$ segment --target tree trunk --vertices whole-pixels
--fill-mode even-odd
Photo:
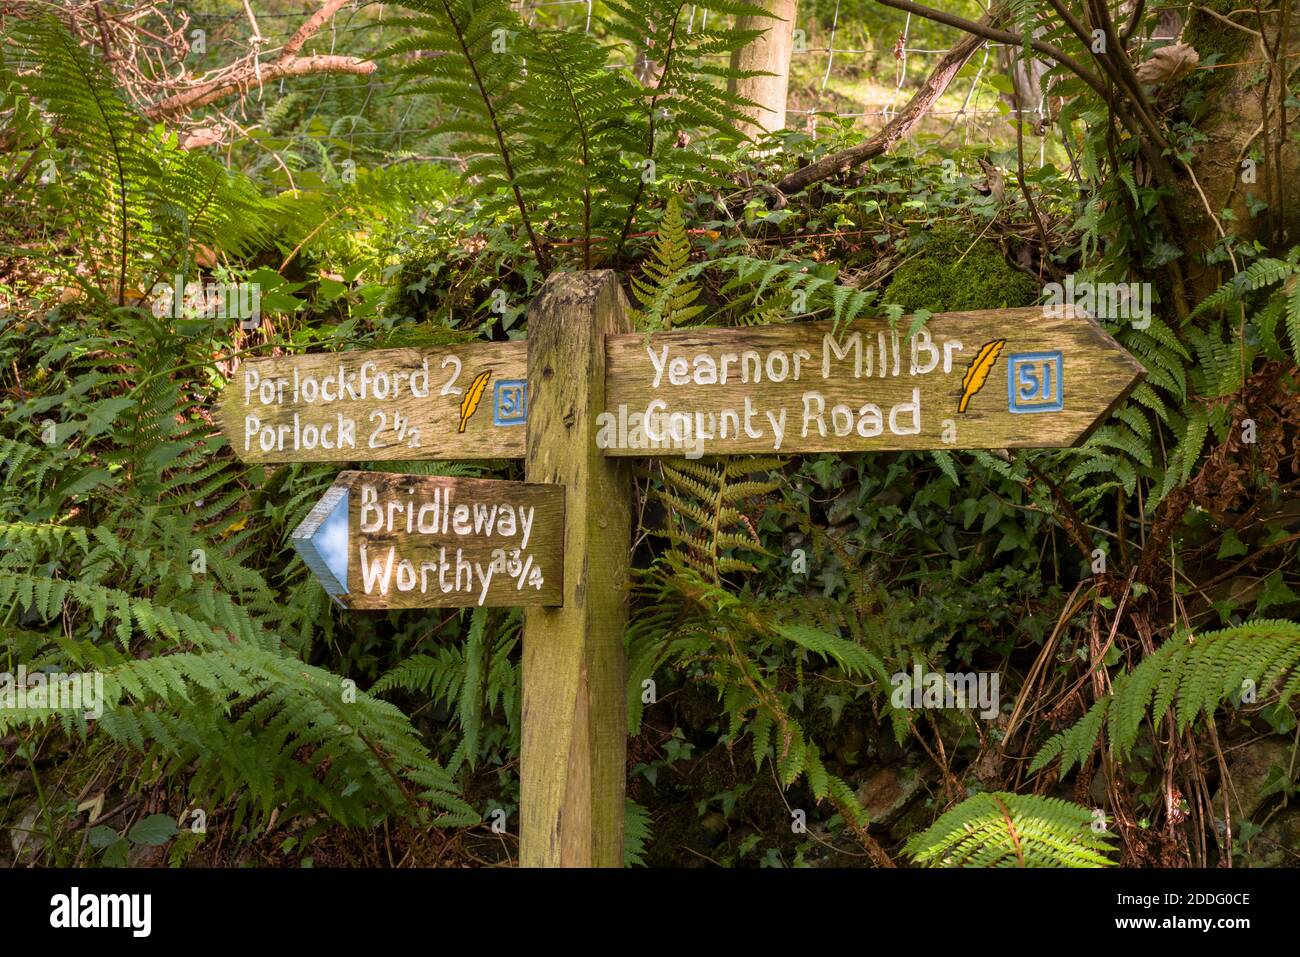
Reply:
[[[1300,239],[1300,194],[1295,185],[1300,176],[1300,149],[1294,137],[1295,113],[1286,88],[1300,56],[1300,7],[1281,7],[1292,14],[1285,25],[1279,15],[1258,17],[1237,13],[1235,21],[1260,32],[1253,37],[1195,10],[1183,34],[1183,40],[1197,49],[1202,61],[1217,51],[1224,62],[1239,65],[1215,71],[1207,95],[1215,105],[1196,126],[1203,139],[1192,149],[1191,166],[1206,200],[1203,204],[1195,185],[1189,184],[1184,198],[1190,208],[1198,211],[1189,245],[1195,251],[1207,249],[1215,243],[1218,229],[1204,212],[1205,204],[1217,215],[1229,208],[1233,215],[1220,218],[1224,230],[1248,241],[1257,240],[1275,251]],[[1251,202],[1268,202],[1268,208],[1252,214]],[[1214,288],[1220,277],[1215,276],[1200,291]]]
[[[729,85],[731,91],[753,102],[755,106],[745,109],[751,121],[740,125],[741,131],[751,136],[783,129],[786,123],[786,107],[797,0],[756,0],[758,4],[779,20],[764,16],[740,16],[736,26],[742,30],[764,30],[763,35],[732,55],[731,65],[734,70],[763,72],[771,75],[745,77],[732,80]]]

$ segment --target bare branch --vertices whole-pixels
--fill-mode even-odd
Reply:
[[[161,101],[147,108],[145,113],[151,120],[180,116],[255,85],[256,71],[251,62],[248,66],[219,79],[207,82]],[[329,73],[371,75],[377,68],[375,63],[348,56],[328,55],[317,55],[278,60],[261,66],[260,74],[263,84],[280,78]]]
[[[219,76],[146,107],[145,113],[150,119],[171,118],[181,116],[228,96],[285,77],[332,73],[370,75],[377,68],[373,62],[354,57],[334,55],[298,56],[300,50],[349,0],[325,0],[319,8],[301,25],[281,48],[278,57],[267,65],[258,60],[260,50],[256,49],[245,61],[223,71]],[[261,41],[260,34],[254,41]]]
[[[295,56],[305,43],[321,29],[349,0],[326,0],[320,8],[308,18],[285,44],[281,51],[281,59]]]
[[[907,12],[998,42],[1019,46],[1023,39],[1014,33],[995,27],[997,20],[986,15],[978,22],[973,21],[907,0],[876,0],[883,5]],[[1063,65],[1106,99],[1108,93],[1101,79],[1071,56],[1058,48],[1040,40],[1032,39],[1029,46],[1046,57]]]

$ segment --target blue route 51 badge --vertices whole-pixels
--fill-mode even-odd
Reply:
[[[1057,351],[1024,353],[1011,355],[1008,363],[1008,380],[1009,412],[1014,413],[1032,413],[1062,411],[1063,407],[1063,353]]]
[[[502,380],[495,383],[493,409],[493,424],[501,426],[525,425],[527,417],[527,380]]]

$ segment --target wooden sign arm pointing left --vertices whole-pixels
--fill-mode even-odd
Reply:
[[[510,481],[345,470],[339,476],[291,535],[293,545],[328,593],[342,606],[355,610],[430,607],[490,607],[558,604],[563,594],[564,489]]]
[[[221,394],[217,420],[238,458],[257,463],[450,459],[518,458],[523,457],[527,400],[525,341],[477,342],[441,347],[360,350],[251,359],[241,364]]]

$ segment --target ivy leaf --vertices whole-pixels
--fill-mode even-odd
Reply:
[[[267,267],[262,267],[249,274],[249,281],[260,285],[260,308],[267,312],[295,312],[307,306],[305,300],[297,298],[293,294],[308,284],[304,282],[294,283],[286,281],[279,273]]]
[[[318,305],[328,304],[348,292],[348,286],[344,283],[324,275],[320,276],[318,286],[317,301]]]
[[[1248,547],[1240,539],[1234,529],[1228,528],[1225,533],[1216,557],[1222,559],[1242,555],[1248,553]]]
[[[178,833],[175,822],[169,815],[155,814],[144,818],[131,828],[127,836],[132,843],[153,847],[162,845],[172,838]]]
[[[1297,595],[1284,581],[1280,569],[1266,578],[1264,585],[1257,600],[1255,614],[1262,614],[1267,608],[1279,605],[1287,605],[1300,599]]]

